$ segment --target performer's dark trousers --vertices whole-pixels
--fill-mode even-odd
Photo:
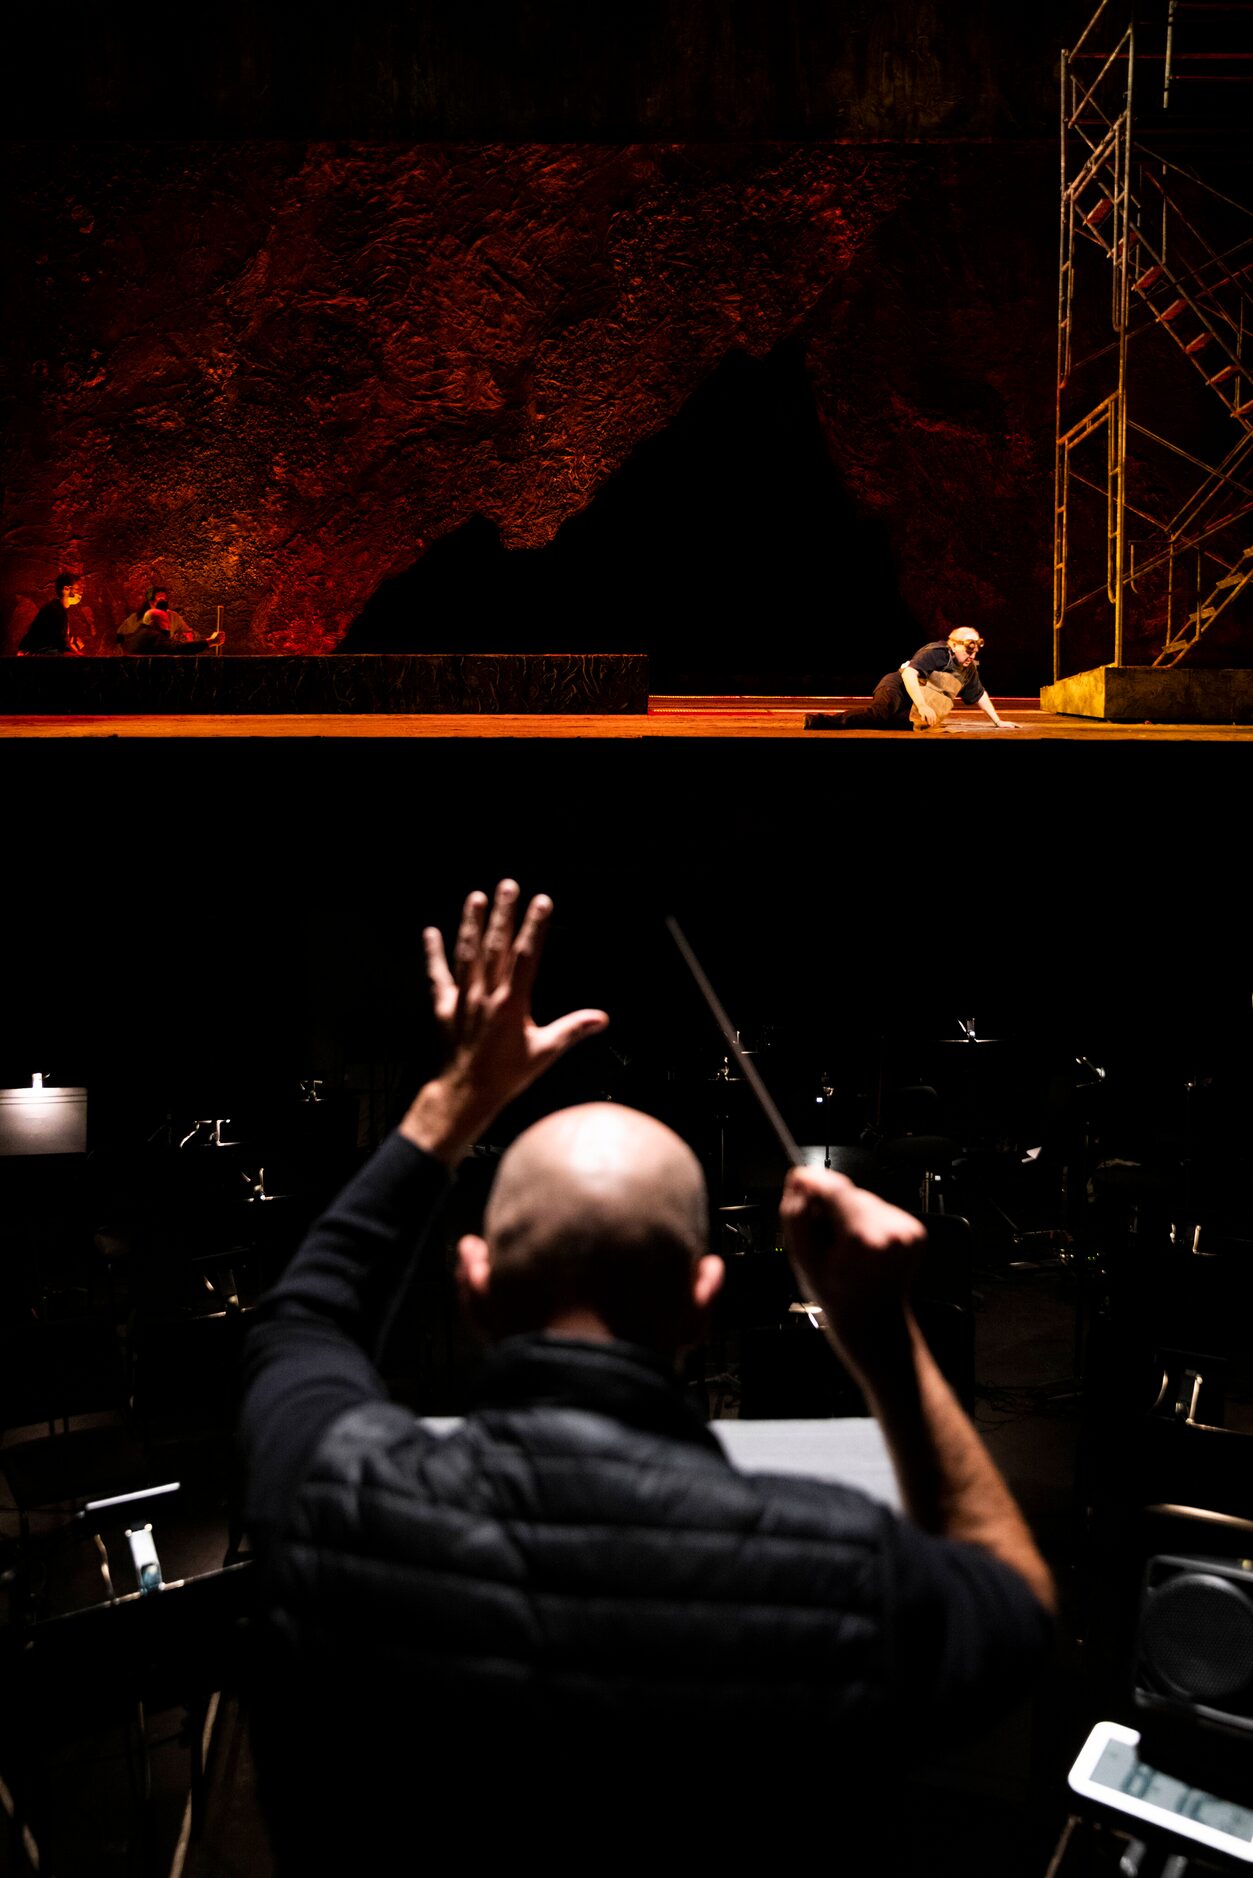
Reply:
[[[910,699],[898,672],[891,672],[880,680],[867,707],[842,713],[842,727],[910,731]]]

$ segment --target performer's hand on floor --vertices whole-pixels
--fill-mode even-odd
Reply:
[[[448,1053],[445,1068],[417,1096],[401,1125],[401,1132],[429,1152],[452,1163],[461,1158],[499,1112],[577,1042],[604,1029],[610,1020],[604,1011],[582,1008],[541,1027],[531,1016],[531,996],[552,903],[544,894],[532,898],[515,937],[514,929],[519,890],[514,880],[500,881],[489,910],[486,894],[473,891],[465,901],[450,970],[439,930],[427,927],[423,936],[434,1014]]]

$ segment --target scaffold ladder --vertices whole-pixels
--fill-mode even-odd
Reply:
[[[1248,336],[1253,325],[1253,210],[1180,161],[1180,147],[1151,148],[1152,129],[1184,130],[1201,148],[1222,113],[1207,101],[1200,116],[1187,117],[1188,101],[1220,99],[1232,106],[1224,136],[1253,131],[1253,1],[1161,0],[1132,17],[1133,0],[1102,0],[1074,47],[1061,58],[1061,187],[1054,524],[1053,678],[1061,677],[1064,629],[1080,607],[1107,604],[1112,610],[1114,664],[1124,662],[1129,607],[1134,606],[1140,644],[1148,625],[1166,629],[1154,665],[1177,664],[1253,584],[1253,384]],[[1157,331],[1238,433],[1213,462],[1197,454],[1188,427],[1169,437],[1145,423],[1138,402],[1143,380],[1129,372],[1129,347]],[[1071,508],[1077,492],[1104,503],[1104,579],[1083,593],[1071,593],[1076,547]],[[1076,360],[1076,294],[1088,255],[1108,274],[1110,344],[1093,343],[1086,357]],[[1136,438],[1137,466],[1147,447],[1172,470],[1155,474],[1159,482],[1196,478],[1171,515],[1159,514],[1162,490],[1134,493],[1129,482],[1128,433]],[[1096,516],[1088,509],[1079,540],[1090,582],[1098,579]],[[1195,556],[1195,581],[1181,620],[1175,586]],[[1249,219],[1238,239],[1210,239],[1234,212]],[[1090,442],[1104,432],[1104,463],[1096,469]],[[1094,369],[1106,373],[1106,387],[1087,389]],[[1247,50],[1234,44],[1240,29],[1248,33]]]

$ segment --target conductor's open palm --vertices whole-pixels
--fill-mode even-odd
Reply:
[[[436,928],[426,928],[423,937],[434,1012],[447,1049],[444,1077],[474,1085],[486,1108],[498,1112],[577,1042],[604,1029],[609,1021],[605,1011],[583,1008],[540,1026],[531,1014],[531,997],[553,902],[545,895],[534,896],[514,936],[520,888],[509,878],[498,884],[489,910],[487,895],[473,891],[465,901],[450,970],[441,936]]]

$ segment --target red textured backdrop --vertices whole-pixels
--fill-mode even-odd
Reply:
[[[10,649],[61,566],[84,572],[88,649],[101,653],[153,574],[170,583],[178,606],[197,627],[225,605],[231,651],[330,651],[379,584],[476,513],[490,518],[508,548],[540,548],[640,446],[663,430],[733,348],[761,357],[790,335],[799,339],[826,446],[853,504],[886,533],[906,604],[920,620],[972,617],[1001,640],[1000,684],[1032,684],[1047,675],[1054,264],[1053,153],[1047,145],[654,144],[650,146],[256,144],[33,146],[16,156],[15,244],[26,285],[5,312],[11,369],[6,521],[0,587]],[[473,645],[472,621],[444,628],[442,649]]]

